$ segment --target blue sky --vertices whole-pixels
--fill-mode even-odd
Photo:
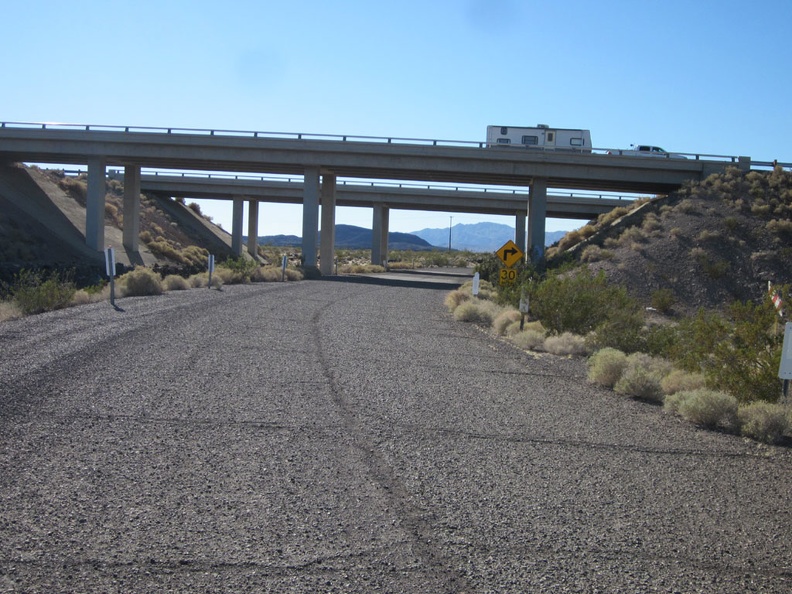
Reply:
[[[789,0],[430,0],[247,0],[205,1],[32,0],[4,3],[0,56],[1,73],[0,120],[250,130],[483,141],[487,124],[589,128],[595,148],[627,148],[632,143],[654,144],[678,152],[750,156],[757,160],[792,162],[792,80],[790,76],[792,4]],[[262,205],[259,234],[301,233],[301,209],[297,206]],[[390,229],[397,232],[449,226],[449,214],[391,212]],[[370,209],[341,208],[336,222],[371,227]],[[202,202],[205,211],[230,230],[230,203]],[[489,220],[514,225],[510,218],[454,214],[454,224]],[[580,223],[549,221],[548,230],[575,228]]]

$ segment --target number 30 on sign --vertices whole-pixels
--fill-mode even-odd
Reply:
[[[517,271],[512,268],[502,268],[500,271],[499,284],[502,285],[512,284],[516,281],[517,275]]]

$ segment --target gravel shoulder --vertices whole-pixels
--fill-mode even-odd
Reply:
[[[434,284],[329,280],[173,292],[159,297],[119,299],[122,312],[100,303],[0,324],[0,592],[221,592],[788,592],[792,587],[792,458],[789,451],[695,428],[652,407],[586,384],[583,361],[549,356],[534,357],[451,318],[442,305],[447,288]]]

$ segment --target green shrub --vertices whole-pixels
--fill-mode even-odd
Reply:
[[[251,274],[251,282],[277,282],[283,280],[283,273],[281,267],[271,266],[266,266],[262,267],[259,267]]]
[[[733,430],[737,425],[737,416],[738,404],[736,398],[724,392],[704,388],[688,392],[679,392],[671,398],[677,405],[670,405],[669,408],[676,406],[678,414],[686,420],[701,426],[714,429],[718,428]]]
[[[23,315],[31,315],[59,309],[69,306],[76,292],[76,287],[71,278],[73,273],[60,274],[55,272],[48,274],[41,271],[22,270],[14,278],[13,282],[8,291],[12,301]]]
[[[778,443],[790,428],[790,421],[785,406],[763,402],[753,402],[738,409],[738,416],[741,434],[747,437],[769,444]]]
[[[163,293],[162,283],[159,275],[150,269],[138,266],[133,270],[119,277],[119,288],[122,296],[140,296],[159,295]]]
[[[606,347],[594,353],[589,359],[587,363],[588,369],[588,378],[589,382],[594,383],[611,388],[619,381],[627,366],[627,355],[623,352],[614,348]]]
[[[560,335],[546,337],[544,344],[544,350],[552,354],[560,355],[586,356],[589,352],[589,348],[587,347],[585,338],[571,333],[566,332]]]
[[[578,270],[551,274],[537,288],[531,302],[532,312],[553,335],[568,332],[584,336],[611,319],[618,313],[638,311],[637,303],[629,298],[624,288],[608,286],[604,272],[594,276],[586,267]]]
[[[662,313],[667,314],[670,312],[675,302],[674,294],[672,290],[667,288],[662,288],[653,292],[651,296],[651,305],[656,309]]]

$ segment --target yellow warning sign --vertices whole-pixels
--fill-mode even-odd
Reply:
[[[510,268],[522,259],[524,255],[523,253],[514,241],[510,240],[495,252],[496,254],[506,267]]]

